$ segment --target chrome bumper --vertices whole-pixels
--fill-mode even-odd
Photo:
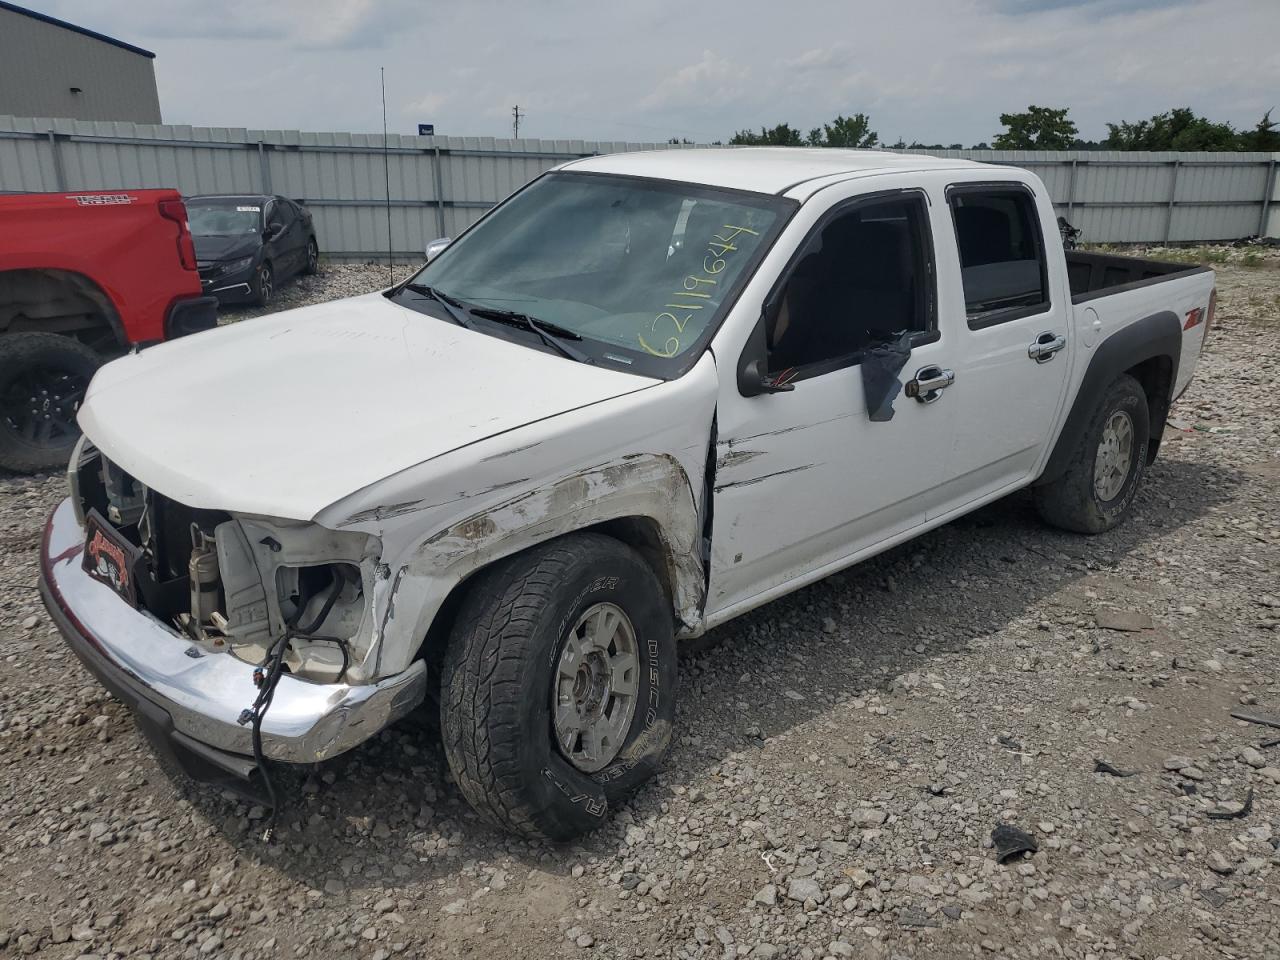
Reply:
[[[209,654],[149,614],[129,606],[109,588],[86,575],[81,566],[85,535],[67,498],[50,515],[42,545],[40,585],[43,600],[71,648],[108,689],[134,709],[140,720],[172,727],[177,745],[209,755],[209,750],[246,757],[252,756],[251,729],[236,720],[255,698],[254,667],[227,653]],[[262,725],[262,753],[270,759],[293,763],[316,762],[347,751],[411,711],[424,699],[426,684],[425,662],[417,661],[404,672],[369,685],[321,684],[283,675]],[[232,770],[237,764],[216,761],[223,769]]]

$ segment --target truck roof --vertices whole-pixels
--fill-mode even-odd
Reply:
[[[844,174],[855,175],[962,168],[982,166],[971,161],[883,151],[823,148],[746,147],[742,148],[677,149],[603,155],[570,162],[560,169],[653,178],[771,194],[782,194],[807,181]]]

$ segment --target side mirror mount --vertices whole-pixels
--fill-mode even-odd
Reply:
[[[434,240],[427,244],[425,251],[426,262],[429,262],[437,256],[452,242],[451,238],[443,237]]]
[[[789,392],[795,390],[795,384],[780,376],[773,376],[764,371],[762,360],[754,359],[745,364],[739,374],[738,383],[740,395],[750,397],[766,394]]]
[[[783,371],[782,375],[776,376],[768,374],[766,328],[776,313],[777,305],[776,300],[770,299],[764,303],[759,321],[749,337],[738,366],[737,383],[740,395],[744,397],[754,397],[759,395],[794,391],[795,385],[790,380],[793,370]]]

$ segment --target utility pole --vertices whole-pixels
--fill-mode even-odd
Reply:
[[[519,128],[522,117],[519,106],[517,105],[513,107],[513,139],[519,139]]]
[[[385,67],[380,67],[380,74],[383,132],[383,145],[384,173],[387,227],[389,280],[394,284],[394,272],[391,217],[391,207],[389,183],[389,161],[385,90]]]

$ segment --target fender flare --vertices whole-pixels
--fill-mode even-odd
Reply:
[[[1037,485],[1054,481],[1064,474],[1092,413],[1108,388],[1122,374],[1145,361],[1161,357],[1167,358],[1171,363],[1170,387],[1176,382],[1182,347],[1182,326],[1177,315],[1171,311],[1163,311],[1143,318],[1119,330],[1101,342],[1094,351],[1073,403],[1044,470],[1037,481]],[[1152,458],[1158,447],[1171,398],[1167,398],[1161,409],[1151,409]]]
[[[122,348],[128,347],[131,341],[123,324],[116,299],[92,276],[75,266],[51,265],[45,262],[38,266],[26,266],[15,261],[0,271],[2,275],[25,274],[44,274],[49,281],[65,283],[79,295],[100,309],[102,317],[117,343]]]

